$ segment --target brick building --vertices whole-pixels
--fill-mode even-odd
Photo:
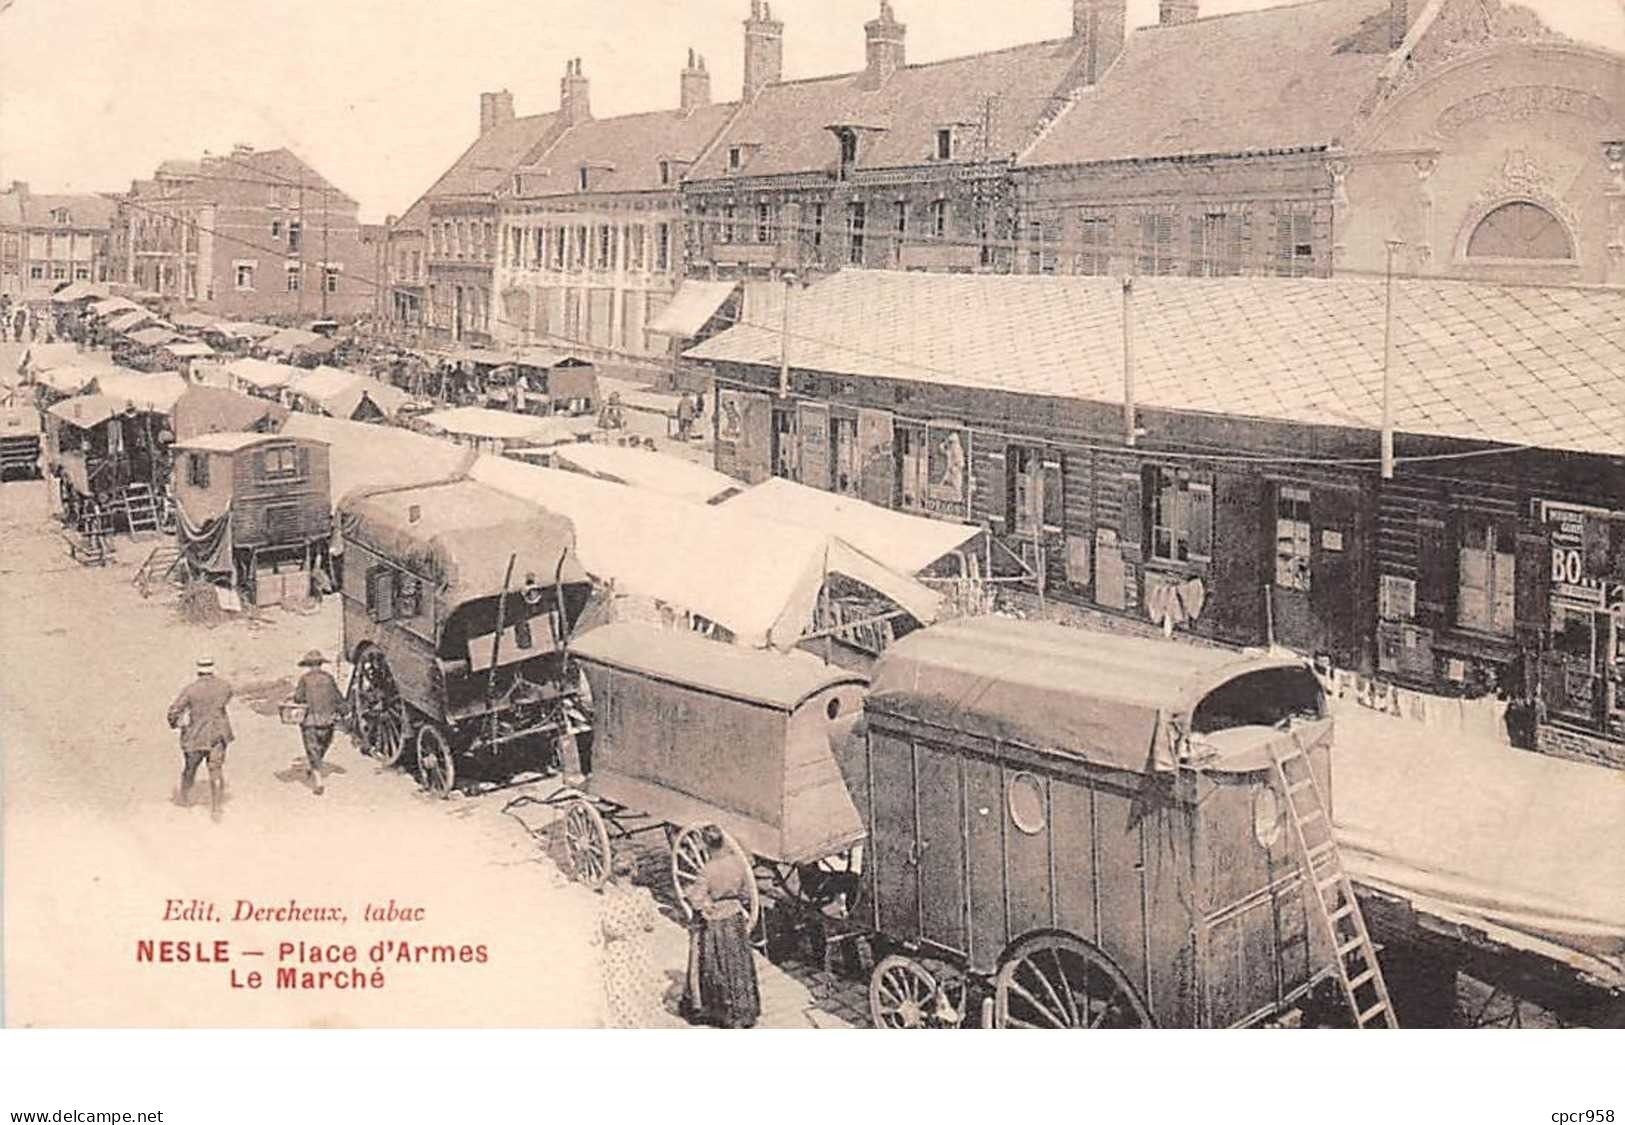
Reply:
[[[1081,26],[1068,38],[931,63],[907,63],[907,29],[887,2],[865,26],[866,64],[860,72],[787,82],[782,76],[784,25],[761,0],[754,0],[744,31],[744,104],[685,177],[683,187],[690,272],[710,276],[746,276],[858,266],[965,270],[1008,269],[1017,216],[1010,161],[1064,105],[1067,92],[1092,78],[1097,61]]]
[[[27,184],[16,180],[0,196],[0,293],[23,298],[44,298],[71,281],[107,281],[110,235],[115,209],[113,198],[95,194],[35,195]]]
[[[670,339],[646,327],[670,303],[684,272],[680,180],[734,111],[734,103],[713,104],[706,62],[690,51],[687,66],[680,72],[678,109],[599,119],[587,112],[588,80],[577,59],[563,79],[562,130],[515,173],[511,190],[503,193],[496,265],[501,317],[495,336],[509,343],[564,343],[624,357],[655,357],[669,353]]]
[[[1394,390],[1397,468],[1391,480],[1379,473],[1385,298],[1380,280],[1141,278],[1127,294],[1117,279],[941,276],[846,270],[797,294],[793,335],[746,323],[687,352],[717,371],[716,468],[755,483],[773,474],[905,511],[983,525],[995,546],[987,563],[1046,604],[1162,621],[1232,645],[1282,644],[1353,671],[1452,695],[1498,686],[1540,704],[1547,746],[1625,766],[1625,351],[1625,292],[1406,279],[1396,286]],[[1133,344],[1133,410],[1125,409],[1127,339]],[[780,354],[788,355],[789,393],[780,394]]]
[[[1625,55],[1560,39],[1526,9],[1497,0],[1320,0],[1201,19],[1196,0],[1163,0],[1159,25],[1124,32],[1125,0],[1077,0],[1080,18],[1101,65],[1098,80],[1075,91],[1065,112],[1018,158],[1024,272],[1311,276],[1386,270],[1389,239],[1404,241],[1394,266],[1405,273],[1621,284],[1625,270]]]
[[[240,145],[229,155],[163,162],[150,180],[135,181],[120,205],[117,279],[235,319],[276,318],[293,320],[320,317],[347,319],[366,313],[374,304],[370,251],[362,246],[356,203],[287,148],[257,152]]]

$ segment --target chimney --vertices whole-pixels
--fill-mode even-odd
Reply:
[[[1127,27],[1126,0],[1073,0],[1073,36],[1083,57],[1083,77],[1085,84],[1094,85],[1121,53],[1125,40]]]
[[[783,55],[783,23],[773,19],[770,4],[763,0],[752,0],[750,18],[744,22],[745,42],[743,98],[748,101],[768,85],[778,83],[782,77]]]
[[[1390,0],[1390,47],[1397,48],[1402,45],[1414,22],[1426,0]]]
[[[589,95],[589,83],[582,70],[582,61],[579,57],[567,61],[566,70],[560,84],[560,113],[566,128],[592,119]]]
[[[482,136],[498,126],[514,121],[513,95],[507,89],[495,92],[482,93],[480,97],[480,132]]]
[[[1198,19],[1198,0],[1160,0],[1160,23],[1165,26],[1189,23]]]
[[[865,89],[872,90],[881,88],[897,70],[905,65],[905,44],[906,26],[897,21],[888,0],[880,0],[879,17],[865,24],[866,48],[866,70],[863,84]]]
[[[680,84],[680,109],[685,114],[689,114],[698,109],[711,104],[710,78],[703,56],[698,56],[691,47],[688,53],[688,65],[681,71]]]

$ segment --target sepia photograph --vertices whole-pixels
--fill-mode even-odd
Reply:
[[[1625,0],[572,0],[0,0],[0,1019],[7,1031],[303,1031],[332,1051],[343,1030],[1002,1030],[1241,1029],[1445,1031],[1469,1055],[1468,1030],[1516,1029],[1552,1052],[1625,1026]],[[1553,1102],[1529,1120],[1605,1124],[1624,1104]],[[920,1047],[883,1036],[843,1041],[871,1060]]]

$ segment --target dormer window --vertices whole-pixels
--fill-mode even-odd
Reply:
[[[952,160],[953,155],[953,132],[951,128],[939,128],[936,134],[936,159],[942,161]]]
[[[661,185],[669,185],[671,182],[671,165],[669,161],[663,160],[658,163],[659,175],[659,181]]]
[[[744,155],[741,147],[736,145],[729,148],[728,155],[728,166],[731,171],[737,171],[742,167]]]
[[[54,223],[58,225],[69,225],[71,217],[67,209],[56,209],[51,212],[51,216]]]
[[[590,169],[584,165],[578,169],[578,190],[584,192],[589,191],[590,177]]]
[[[843,180],[847,178],[855,165],[857,160],[858,140],[857,132],[852,129],[842,129],[837,132],[840,148],[840,176]]]

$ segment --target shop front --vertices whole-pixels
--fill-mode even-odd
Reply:
[[[1541,502],[1539,514],[1551,540],[1550,633],[1541,664],[1542,699],[1549,723],[1625,743],[1625,513],[1565,503]]]

